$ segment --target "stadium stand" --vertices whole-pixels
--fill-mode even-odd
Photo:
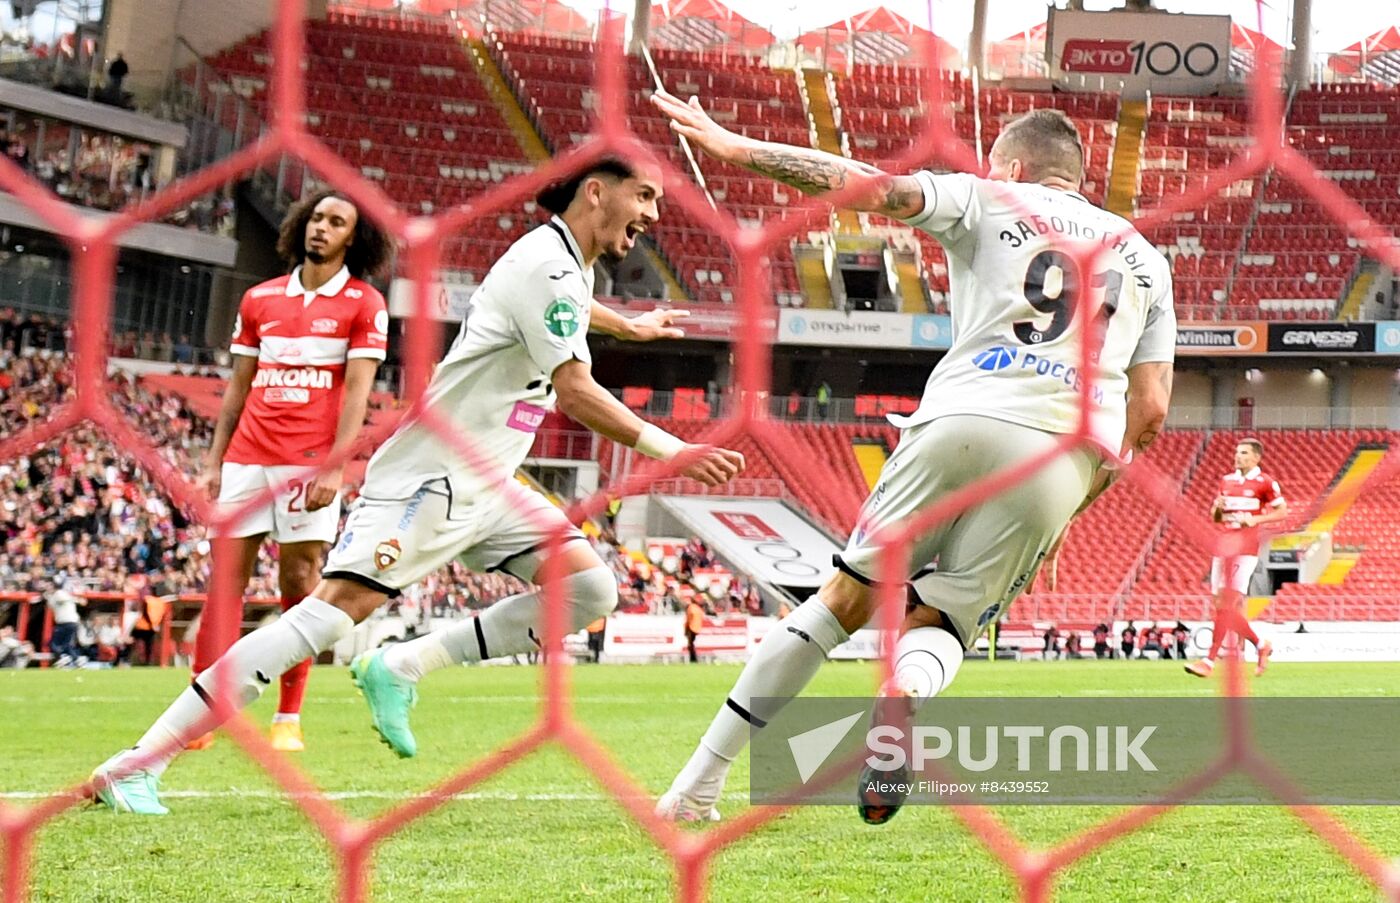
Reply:
[[[1355,317],[1371,282],[1358,267],[1363,257],[1357,242],[1293,181],[1271,170],[1232,184],[1199,209],[1181,213],[1148,234],[1172,260],[1178,308],[1188,319],[1295,319],[1322,320]],[[1286,142],[1381,223],[1400,222],[1400,202],[1397,198],[1397,152],[1387,136],[1400,106],[1397,92],[1340,86],[1298,93],[1288,114]],[[1145,211],[1203,186],[1208,179],[1249,147],[1248,102],[1243,98],[1163,98],[1153,102],[1140,166],[1138,208]],[[1352,289],[1359,284],[1354,304],[1342,311]]]
[[[1248,103],[1242,98],[1163,98],[1153,103],[1147,123],[1139,167],[1138,210],[1143,213],[1201,188],[1211,177],[1245,149],[1248,143]],[[1232,319],[1256,319],[1257,311],[1247,307],[1233,307],[1227,303],[1229,284],[1243,248],[1243,231],[1254,217],[1258,179],[1243,180],[1212,196],[1204,205],[1181,213],[1144,234],[1164,252],[1173,266],[1173,280],[1178,316],[1184,319],[1217,319],[1222,313]]]
[[[525,154],[471,64],[461,38],[447,22],[338,13],[308,27],[308,122],[327,143],[402,204],[426,212],[463,202],[490,184],[530,167]],[[1357,244],[1291,181],[1270,172],[1236,182],[1198,208],[1178,214],[1148,235],[1171,259],[1179,312],[1184,319],[1333,319],[1346,310],[1352,317],[1370,285]],[[1290,108],[1286,140],[1382,223],[1400,219],[1396,151],[1386,143],[1386,124],[1400,109],[1396,92],[1347,88],[1301,92]],[[1150,104],[1138,165],[1136,209],[1145,212],[1195,190],[1249,146],[1246,98],[1159,98]],[[757,137],[807,145],[813,138],[795,74],[738,56],[660,48],[654,56],[662,80],[675,92],[702,94],[716,119]],[[590,42],[534,34],[504,33],[486,44],[545,144],[558,152],[587,136],[597,104],[592,85],[596,54]],[[986,152],[1005,121],[1030,109],[1053,105],[1077,120],[1086,143],[1086,196],[1100,204],[1106,196],[1120,109],[1117,95],[1013,90],[973,82],[951,72],[945,85],[954,130],[965,142]],[[909,146],[924,117],[923,72],[918,67],[860,63],[836,81],[834,112],[850,154],[876,160],[892,159]],[[658,251],[693,299],[732,302],[737,284],[732,253],[723,239],[673,204],[652,235]],[[742,222],[756,225],[790,217],[801,201],[798,192],[709,160],[700,163],[713,197]],[[449,241],[444,264],[478,279],[504,246],[534,223],[533,205],[527,202],[473,239]],[[632,58],[625,73],[629,121],[641,139],[685,173],[690,167],[665,124],[645,100],[654,83],[642,61]],[[211,62],[259,112],[266,109],[267,35],[258,34],[216,56]],[[916,234],[901,239],[916,244],[936,307],[947,292],[946,264],[937,243]],[[790,251],[783,247],[771,262],[772,287],[781,304],[802,304]]]
[[[1263,265],[1263,276],[1237,279],[1231,303],[1258,305],[1262,316],[1275,319],[1335,319],[1355,317],[1357,305],[1341,311],[1345,290],[1350,289],[1362,257],[1357,242],[1292,180],[1272,177],[1267,184],[1257,224],[1250,234],[1241,263],[1241,277]],[[1304,156],[1324,178],[1334,181],[1378,223],[1400,223],[1400,150],[1394,142],[1394,123],[1400,115],[1400,92],[1376,90],[1365,92],[1301,91],[1291,105],[1286,136],[1289,145]]]
[[[114,211],[143,200],[165,185],[154,163],[156,150],[147,144],[127,140],[112,134],[81,130],[64,121],[6,109],[12,129],[0,132],[0,153],[41,182],[57,196],[71,204],[103,211]],[[234,230],[234,203],[229,196],[209,195],[190,202],[162,218],[164,224],[231,236]]]
[[[715,119],[753,136],[789,143],[808,144],[809,130],[795,75],[741,59],[671,50],[656,50],[655,62],[663,83],[678,95],[703,94]],[[586,138],[598,106],[592,86],[596,54],[591,44],[566,39],[510,34],[497,36],[502,68],[531,112],[541,134],[557,153]],[[659,249],[696,300],[730,302],[737,286],[732,252],[717,235],[677,204],[669,204],[666,215],[653,230]],[[705,160],[699,163],[713,198],[743,223],[757,224],[787,217],[800,195],[794,190],[752,177],[742,170]],[[630,58],[626,71],[629,121],[641,140],[683,172],[690,168],[664,119],[647,102],[654,83],[642,60]],[[773,291],[786,298],[797,293],[797,274],[787,251],[781,251],[771,263]]]
[[[332,14],[324,22],[308,23],[306,43],[307,122],[322,141],[405,208],[424,213],[460,204],[484,189],[530,167],[525,154],[477,75],[458,35],[446,21]],[[479,279],[507,246],[535,224],[533,202],[526,202],[516,212],[495,214],[490,227],[446,243],[443,265]],[[266,116],[270,59],[267,32],[259,33],[216,55],[209,62],[260,115]],[[389,27],[411,21],[412,28]]]

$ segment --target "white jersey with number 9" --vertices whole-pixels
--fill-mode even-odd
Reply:
[[[1095,441],[1116,454],[1125,431],[1127,370],[1138,363],[1173,361],[1176,335],[1169,262],[1127,220],[1092,205],[1082,195],[1030,183],[991,181],[969,175],[917,173],[925,195],[924,209],[905,222],[934,236],[947,251],[953,346],[931,374],[919,408],[907,418],[890,418],[903,428],[953,414],[977,414],[1056,433],[1073,433],[1079,422],[1081,385],[1087,380],[1092,407],[1090,432]],[[1098,359],[1090,374],[1081,373],[1083,322],[1106,325]],[[1069,248],[1101,248],[1089,273],[1081,272]],[[1087,289],[1088,317],[1075,317],[1075,301]]]

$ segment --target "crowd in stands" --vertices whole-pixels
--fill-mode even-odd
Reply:
[[[202,591],[209,576],[209,545],[201,528],[170,502],[152,474],[135,461],[120,454],[114,444],[96,428],[84,424],[12,460],[0,462],[0,590],[11,593],[36,593],[46,597],[58,587],[77,592],[105,592],[160,596]],[[132,378],[116,375],[107,383],[113,402],[173,470],[193,478],[213,432],[210,423],[192,413],[178,396],[148,391]],[[9,436],[44,421],[74,394],[70,361],[63,353],[33,348],[17,353],[7,345],[0,353],[0,435]],[[249,591],[252,596],[276,595],[272,557],[265,552]],[[85,617],[83,626],[97,633],[102,624]]]
[[[763,602],[757,587],[740,575],[730,573],[719,565],[712,551],[697,537],[688,538],[673,562],[655,553],[644,556],[630,554],[613,540],[609,528],[604,528],[597,543],[606,546],[599,553],[618,575],[620,590],[619,609],[626,612],[671,614],[684,612],[691,599],[698,601],[709,615],[745,614],[763,614]]]
[[[227,360],[227,353],[220,349],[216,351],[195,345],[190,336],[183,334],[173,338],[169,333],[154,335],[131,330],[116,332],[111,338],[108,351],[113,357],[157,361],[189,366],[189,371],[175,371],[191,375],[217,376],[213,366]],[[48,352],[65,353],[71,341],[71,324],[54,316],[20,312],[8,307],[0,307],[0,349],[13,357],[28,352]]]
[[[83,424],[0,466],[0,592],[37,594],[54,610],[67,609],[62,597],[87,593],[125,593],[138,599],[203,592],[210,575],[210,546],[204,528],[171,503],[152,473],[119,450],[99,429]],[[12,311],[0,310],[0,439],[45,421],[75,394],[70,360],[62,350],[62,333],[51,320],[18,318]],[[622,610],[637,612],[680,612],[693,596],[701,599],[709,612],[762,611],[758,591],[740,578],[710,585],[697,574],[714,566],[713,555],[698,539],[689,541],[672,571],[634,555],[617,543],[609,526],[602,526],[592,542],[618,576]],[[175,472],[194,479],[212,436],[212,423],[191,410],[180,396],[151,390],[132,377],[116,373],[107,384],[113,403]],[[403,614],[443,616],[479,609],[526,587],[504,573],[473,573],[455,563],[434,574],[398,602]],[[131,601],[125,619],[104,611],[75,614],[73,636],[61,635],[54,655],[72,663],[126,661],[130,638],[121,628],[132,621],[138,601]],[[276,597],[275,545],[265,546],[246,596]],[[19,644],[30,637],[13,637],[15,644],[0,643],[0,655],[12,662],[27,657]],[[0,624],[14,624],[13,602],[0,601]]]
[[[112,338],[109,351],[114,357],[165,362],[180,365],[205,366],[214,365],[217,357],[226,360],[228,354],[218,354],[214,351],[196,346],[188,335],[182,334],[173,338],[168,332],[157,336],[132,330],[115,333]],[[203,375],[197,372],[188,375]]]
[[[71,338],[71,324],[54,317],[31,314],[23,314],[7,307],[0,307],[0,350],[12,357],[24,351],[41,351],[64,352]]]
[[[10,160],[31,173],[61,199],[80,206],[106,211],[114,211],[141,200],[159,187],[152,146],[137,142],[129,142],[110,134],[90,134],[79,138],[76,153],[67,141],[47,136],[41,152],[33,135],[0,131],[0,149]],[[206,195],[166,215],[161,221],[165,224],[228,236],[233,235],[235,204],[231,196]],[[68,126],[55,123],[60,138]]]

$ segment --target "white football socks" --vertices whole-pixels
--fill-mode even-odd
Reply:
[[[848,639],[848,634],[821,600],[813,596],[772,628],[764,637],[690,759],[672,783],[671,790],[682,793],[700,805],[713,805],[721,792],[730,765],[749,741],[751,728],[764,726],[787,700],[801,693],[833,648]]]
[[[923,627],[910,630],[900,637],[895,648],[892,688],[910,698],[914,710],[949,686],[964,660],[964,650],[960,641],[950,632],[940,627]]]
[[[235,709],[241,709],[257,699],[267,687],[292,665],[327,649],[350,632],[355,623],[344,611],[314,597],[308,597],[271,624],[261,628],[240,639],[210,668],[197,677],[194,683],[182,692],[141,738],[131,755],[163,750],[163,755],[145,767],[157,774],[161,774],[187,742],[218,726],[221,721],[211,709],[212,694],[224,694]]]
[[[384,651],[384,663],[390,671],[405,679],[416,681],[432,671],[455,664],[474,663],[488,659],[538,651],[543,640],[542,607],[543,590],[504,598],[494,603],[475,616],[411,641],[395,644]],[[564,578],[572,631],[580,630],[614,610],[617,601],[616,578],[609,568],[600,566],[579,571]]]

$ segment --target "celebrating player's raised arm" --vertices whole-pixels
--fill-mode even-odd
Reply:
[[[860,185],[842,204],[844,208],[902,219],[914,217],[925,209],[924,189],[913,175],[891,175],[871,165],[811,148],[755,140],[733,132],[716,123],[703,109],[698,98],[694,97],[687,103],[659,89],[652,96],[653,105],[670,118],[672,130],[712,157],[772,178],[810,195],[820,195]]]

